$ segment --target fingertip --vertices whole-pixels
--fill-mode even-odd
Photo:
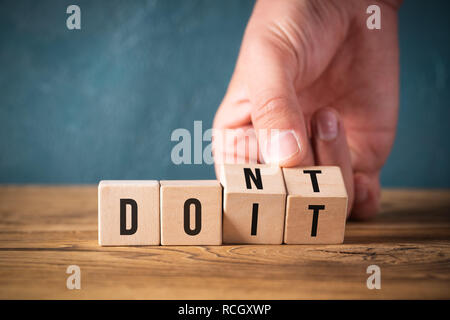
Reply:
[[[273,162],[267,162],[269,163],[276,164],[281,167],[296,167],[302,165],[308,165],[312,164],[312,160],[310,161],[305,160],[306,158],[304,154],[305,153],[299,152],[297,153],[296,153],[290,157],[285,159]]]
[[[293,167],[301,165],[313,165],[313,157],[310,155],[309,146],[302,143],[299,133],[294,130],[277,130],[277,134],[270,135],[268,139],[260,139],[265,143],[265,147],[261,149],[264,162],[280,166],[281,167]]]
[[[348,197],[347,218],[350,214],[354,201],[353,170],[351,162],[350,150],[348,146],[344,125],[340,120],[339,114],[335,109],[328,107],[324,107],[317,111],[313,116],[312,121],[314,154],[317,164],[323,166],[336,166],[340,167],[346,188]]]
[[[321,141],[326,142],[331,142],[337,139],[339,134],[339,115],[334,109],[325,107],[321,109],[314,114],[313,121],[313,125],[315,130],[315,134]]]

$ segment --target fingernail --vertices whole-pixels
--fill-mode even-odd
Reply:
[[[355,203],[363,203],[367,200],[368,196],[368,189],[366,185],[364,184],[358,183],[356,184],[355,185],[355,200],[354,198]]]
[[[327,110],[322,110],[317,113],[315,118],[316,122],[316,133],[320,139],[326,141],[330,141],[336,139],[338,132],[338,120],[336,115],[334,112]]]
[[[300,145],[299,141],[296,136],[294,131],[290,130],[286,130],[281,132],[280,132],[273,135],[270,140],[270,147],[267,151],[268,158],[268,162],[275,164],[277,164],[294,156],[300,152]]]

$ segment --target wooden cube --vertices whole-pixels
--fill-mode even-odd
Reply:
[[[343,243],[347,212],[347,194],[342,175],[339,167],[327,166],[319,167],[311,167],[283,168],[283,172],[288,196],[287,195],[286,217],[284,239],[285,244],[334,244]]]
[[[224,187],[223,230],[223,243],[275,244],[281,244],[283,240],[285,213],[286,192],[281,169],[276,166],[254,164],[248,165],[224,164],[221,168],[221,181]]]
[[[159,202],[159,185],[158,181],[127,181],[100,181],[98,188],[98,226],[99,244],[103,246],[122,245],[160,245],[160,225]]]
[[[162,245],[218,245],[222,244],[222,188],[218,180],[193,180],[191,181],[161,181],[161,241]]]

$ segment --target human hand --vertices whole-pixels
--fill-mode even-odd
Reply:
[[[255,128],[253,138],[261,151],[256,158],[220,140],[213,139],[214,158],[223,157],[227,154],[251,162],[276,163],[284,167],[315,165],[335,165],[341,168],[349,198],[349,212],[354,218],[364,219],[373,216],[378,210],[380,194],[379,174],[392,146],[396,130],[398,107],[398,74],[397,1],[377,3],[381,9],[381,30],[370,30],[366,27],[367,7],[373,3],[360,0],[337,1],[323,0],[285,0],[281,1],[258,0],[246,29],[237,63],[226,94],[216,114],[213,126],[215,130]],[[284,129],[277,139],[268,140],[265,135],[257,133],[262,129]]]

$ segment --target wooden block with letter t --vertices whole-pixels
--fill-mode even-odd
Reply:
[[[160,245],[159,196],[159,185],[158,181],[125,181],[100,181],[98,188],[98,224],[99,244],[104,246],[125,245]]]
[[[218,180],[187,180],[185,181],[161,181],[161,245],[220,245],[222,242],[222,188]]]
[[[238,164],[224,164],[221,168],[220,176],[224,189],[223,226],[223,243],[275,244],[281,244],[283,240],[286,192],[281,169],[276,166],[252,164],[244,165]]]
[[[287,191],[286,220],[285,225],[284,242],[287,244],[335,244],[342,243],[344,239],[345,226],[347,213],[347,194],[341,172],[339,167],[324,166],[322,167],[311,167],[283,168],[283,172]]]

